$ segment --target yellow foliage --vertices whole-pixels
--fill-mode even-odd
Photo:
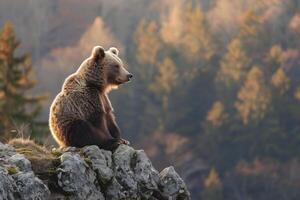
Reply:
[[[222,185],[221,181],[217,172],[214,168],[212,168],[209,173],[208,177],[204,180],[204,185],[206,188],[217,187],[221,186]]]
[[[143,20],[142,20],[137,29],[136,35],[137,53],[137,58],[140,63],[147,63],[154,64],[156,63],[156,59],[158,52],[161,47],[160,41],[157,32],[158,32],[158,28],[157,24],[153,21],[148,24]]]
[[[300,33],[300,14],[295,14],[297,15],[294,15],[291,19],[289,23],[289,29],[290,29],[295,32],[298,33]]]
[[[102,46],[106,48],[108,48],[112,45],[117,45],[118,49],[122,51],[122,46],[110,29],[105,23],[102,19],[102,18],[98,16],[98,17],[95,18],[93,22],[83,34],[80,39],[78,43],[74,48],[78,47],[82,53],[81,55],[83,56],[83,57],[88,55],[93,47],[100,44]],[[83,58],[78,58],[81,59]]]
[[[209,112],[208,112],[206,120],[212,124],[212,125],[217,126],[221,125],[223,121],[226,117],[225,110],[223,103],[219,101],[218,101],[216,102],[215,102]]]
[[[272,85],[279,90],[279,93],[282,94],[287,90],[288,90],[290,81],[288,77],[286,75],[283,69],[281,68],[279,68],[273,75],[271,79]]]
[[[270,50],[268,58],[268,60],[274,60],[278,63],[282,62],[281,61],[281,56],[283,52],[282,48],[278,45],[274,45],[276,46],[273,46]]]
[[[162,38],[165,43],[171,44],[177,48],[182,50],[184,55],[191,60],[201,58],[206,60],[211,58],[214,53],[214,49],[212,43],[212,38],[208,32],[208,28],[206,24],[206,20],[204,15],[199,5],[194,6],[194,8],[192,4],[184,5],[178,4],[173,7],[168,16],[163,19],[162,26],[160,33]]]
[[[295,92],[294,95],[295,98],[300,101],[300,87],[298,87]]]
[[[155,91],[160,91],[164,93],[169,93],[174,85],[176,84],[177,74],[176,66],[174,62],[169,58],[167,57],[157,66],[159,69],[159,74],[155,79],[155,81],[153,85],[151,85],[151,89]]]
[[[166,137],[168,137],[166,141],[165,139],[165,152],[168,154],[173,154],[180,148],[185,145],[188,141],[188,139],[179,135],[174,134],[170,134]]]
[[[182,4],[175,4],[171,9],[171,11],[169,11],[169,15],[164,17],[162,23],[162,27],[160,33],[162,38],[164,42],[176,45],[182,38],[181,38],[184,31],[183,28],[183,21],[181,17],[182,15]]]
[[[267,110],[271,101],[271,95],[269,90],[265,86],[263,81],[264,77],[263,76],[263,72],[255,65],[249,72],[246,78],[244,85],[241,89],[238,94],[238,101],[234,104],[239,113],[241,117],[244,124],[248,124],[250,120],[258,121],[264,117]]]
[[[250,61],[243,49],[242,42],[238,39],[233,39],[227,48],[227,52],[221,61],[220,65],[220,69],[217,75],[217,80],[220,81],[224,82],[227,86],[230,86],[232,82],[237,82],[241,80],[245,76],[245,72],[250,63]]]
[[[257,36],[258,34],[257,24],[258,25],[262,23],[262,20],[256,14],[253,9],[250,9],[242,15],[241,20],[241,28],[240,33],[242,37]]]

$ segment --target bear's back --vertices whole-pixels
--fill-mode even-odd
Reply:
[[[50,118],[54,118],[57,121],[64,121],[62,122],[79,119],[84,120],[88,120],[95,111],[100,111],[102,107],[97,90],[93,88],[87,87],[84,81],[79,78],[75,73],[67,78],[63,86],[62,90],[57,96],[53,102],[51,107],[50,114]]]

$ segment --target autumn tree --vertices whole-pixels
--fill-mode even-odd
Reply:
[[[231,87],[234,83],[238,84],[243,80],[246,75],[248,69],[251,62],[252,61],[248,58],[241,42],[239,39],[235,39],[230,42],[227,49],[227,52],[222,59],[220,63],[220,69],[218,73],[217,74],[217,81],[221,81],[221,84],[225,84],[227,87]]]
[[[212,168],[209,173],[207,177],[204,181],[204,190],[202,193],[202,198],[206,200],[222,200],[223,198],[223,193],[222,195],[223,188],[221,180],[217,172],[214,168]]]
[[[248,37],[254,37],[258,36],[259,32],[259,26],[262,22],[261,19],[253,9],[249,9],[242,15],[241,20],[240,37],[247,39],[245,38]]]
[[[177,80],[177,71],[175,63],[169,58],[167,56],[162,62],[157,65],[158,70],[158,74],[155,78],[154,83],[150,85],[150,90],[152,91],[160,97],[160,101],[162,106],[160,118],[160,129],[164,129],[165,120],[167,119],[167,116],[169,104],[169,97],[170,93],[174,88],[176,86]]]
[[[146,113],[144,116],[140,116],[140,114],[135,114],[135,123],[136,128],[134,130],[135,132],[144,133],[150,133],[156,130],[159,125],[161,117],[156,117],[161,115],[160,96],[153,93],[151,87],[155,81],[155,77],[159,72],[157,65],[159,65],[159,56],[158,54],[162,46],[160,38],[158,33],[159,29],[157,22],[153,21],[147,21],[143,18],[139,23],[135,31],[134,36],[134,41],[135,41],[131,57],[131,61],[130,65],[132,65],[131,70],[135,77],[135,79],[139,84],[135,85],[135,93],[131,95],[139,96],[139,97],[143,94],[141,98],[135,98],[135,107],[138,107],[138,112]]]
[[[33,69],[31,63],[30,57],[26,54],[20,56],[16,55],[16,51],[20,44],[20,43],[16,38],[14,31],[11,24],[7,22],[2,29],[0,35],[0,129],[2,138],[7,138],[12,137],[10,133],[18,131],[25,131],[18,128],[27,123],[31,125],[34,125],[36,117],[40,111],[42,96],[33,96],[28,94],[28,91],[34,87],[35,83],[33,79]]]
[[[264,70],[266,77],[266,78],[271,84],[273,91],[274,95],[280,96],[287,92],[290,86],[290,79],[287,75],[284,64],[284,50],[279,45],[275,45],[270,48],[270,49],[267,55],[266,60],[266,67]]]
[[[282,68],[279,68],[273,75],[271,79],[271,82],[275,89],[277,90],[280,95],[283,95],[289,88],[290,81],[286,74]]]
[[[201,8],[198,4],[194,5],[190,2],[182,5],[180,3],[173,7],[169,14],[162,23],[161,34],[163,41],[167,43],[172,45],[181,50],[188,60],[193,61],[209,60],[214,54],[214,49],[211,36],[208,31],[208,27],[205,16]]]
[[[156,23],[157,22],[152,21],[148,23],[144,20],[142,20],[138,26],[135,37],[136,38],[137,50],[137,58],[140,63],[144,64],[148,63],[152,65],[156,63],[157,59],[158,52],[161,46],[160,44],[160,40],[157,33],[158,33],[158,27]]]
[[[236,99],[236,94],[247,73],[249,69],[249,65],[251,64],[251,59],[247,55],[244,49],[244,47],[240,39],[233,39],[229,44],[227,48],[227,53],[223,57],[220,62],[219,70],[216,75],[216,85],[221,98],[222,97],[223,101],[228,108],[232,108],[232,102]]]
[[[248,9],[241,17],[240,24],[240,28],[238,37],[240,38],[246,48],[245,49],[248,55],[249,56],[255,61],[260,61],[264,56],[263,52],[267,51],[269,48],[270,42],[270,38],[264,26],[264,22],[262,17],[258,12],[253,9]]]
[[[253,66],[247,75],[245,82],[238,94],[238,101],[234,104],[244,124],[247,124],[252,121],[256,122],[262,119],[265,115],[268,109],[271,102],[271,96],[269,90],[265,84],[264,80],[264,76],[262,72],[258,66]]]
[[[276,70],[282,66],[282,56],[284,52],[280,45],[275,45],[271,47],[265,58],[266,64],[266,68],[264,71],[265,74],[268,78],[272,76],[276,71]]]
[[[223,103],[220,101],[216,101],[212,106],[208,113],[207,112],[206,123],[207,123],[212,126],[217,127],[221,126],[226,120],[228,118],[228,114],[225,112],[225,108]]]

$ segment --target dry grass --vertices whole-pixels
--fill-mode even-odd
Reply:
[[[20,138],[16,138],[11,140],[8,143],[14,147],[16,149],[17,153],[23,154],[28,160],[30,160],[32,166],[32,170],[34,171],[37,176],[44,180],[47,180],[56,173],[56,169],[60,162],[59,155],[60,157],[61,153],[59,150],[52,151],[48,150],[45,146],[42,146],[37,144],[33,141],[29,139]]]

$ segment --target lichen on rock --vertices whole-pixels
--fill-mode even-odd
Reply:
[[[31,168],[30,161],[22,155],[17,153],[13,147],[9,145],[0,143],[0,199],[7,200],[15,200],[22,199],[26,200],[35,199],[48,199],[50,196],[50,191],[46,185],[35,175]]]
[[[143,150],[136,150],[129,146],[125,145],[121,145],[113,152],[100,149],[96,146],[88,146],[81,148],[70,147],[63,149],[56,149],[51,152],[39,146],[32,145],[23,147],[17,143],[10,145],[0,143],[0,200],[38,199],[40,200],[47,199],[69,199],[78,200],[82,199],[91,200],[135,200],[145,199],[156,200],[190,200],[190,195],[184,182],[176,172],[173,167],[166,168],[160,173],[155,169],[146,154]],[[32,152],[39,152],[40,156],[32,155]],[[40,162],[44,169],[35,166]],[[39,151],[36,151],[29,148],[38,148]],[[23,153],[30,152],[30,154]]]

